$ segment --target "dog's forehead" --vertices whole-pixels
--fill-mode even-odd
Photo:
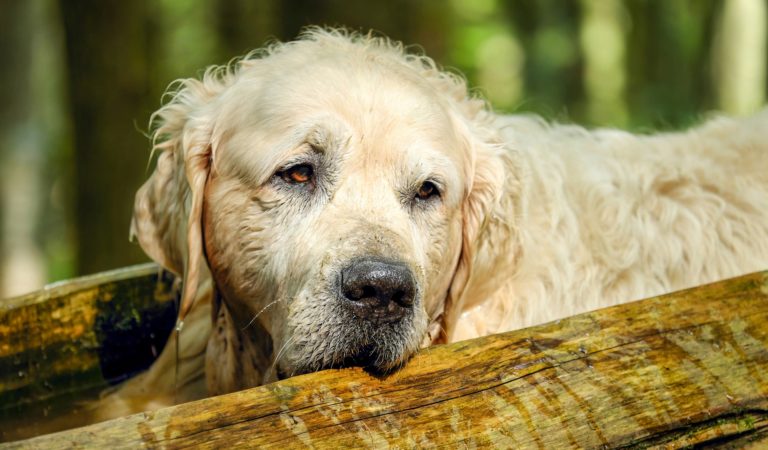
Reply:
[[[462,149],[447,106],[428,83],[424,82],[410,68],[393,66],[378,61],[334,55],[298,66],[279,65],[266,72],[261,68],[259,76],[245,77],[233,85],[220,117],[221,129],[231,143],[229,151],[240,153],[238,159],[248,159],[265,171],[276,166],[312,136],[321,138],[338,148],[342,142],[358,157],[364,157],[388,165],[395,163],[410,165],[432,162],[442,166],[462,164]]]
[[[378,61],[335,55],[314,61],[296,68],[276,66],[259,84],[257,98],[260,104],[255,106],[262,118],[269,120],[279,117],[300,119],[302,115],[314,115],[321,111],[328,111],[340,115],[349,123],[369,128],[400,122],[406,122],[416,128],[421,127],[433,129],[441,124],[447,124],[447,108],[442,98],[432,87],[409,68]],[[247,95],[240,97],[247,101]]]

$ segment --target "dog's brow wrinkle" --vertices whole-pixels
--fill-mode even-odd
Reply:
[[[313,153],[323,155],[326,153],[326,146],[324,142],[317,142],[315,143],[309,143],[310,149],[311,149]]]

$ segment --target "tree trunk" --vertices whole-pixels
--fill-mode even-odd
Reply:
[[[146,175],[149,152],[149,140],[142,134],[154,105],[145,104],[150,95],[148,36],[150,32],[146,0],[110,2],[92,1],[60,1],[66,37],[70,100],[74,131],[75,157],[78,272],[87,273],[125,265],[146,259],[138,246],[127,241],[134,194]]]
[[[3,67],[0,71],[0,172],[0,296],[7,297],[40,288],[51,276],[65,277],[73,275],[66,269],[71,258],[68,215],[71,207],[67,190],[70,180],[69,165],[62,157],[68,147],[61,107],[61,65],[56,10],[51,0],[8,0],[0,2],[0,28],[4,33],[0,43]]]

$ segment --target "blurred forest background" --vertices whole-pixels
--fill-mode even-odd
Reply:
[[[502,112],[532,111],[555,120],[578,122],[592,126],[617,126],[639,131],[678,129],[694,123],[711,110],[747,115],[764,105],[766,87],[766,0],[391,0],[385,1],[319,0],[0,0],[0,223],[0,288],[4,297],[35,289],[50,281],[148,260],[137,245],[127,242],[134,193],[149,173],[150,144],[145,136],[149,115],[159,106],[162,93],[174,78],[197,76],[206,65],[221,64],[272,39],[290,40],[307,24],[341,25],[360,30],[372,29],[409,44],[416,44],[443,66],[460,71]]]

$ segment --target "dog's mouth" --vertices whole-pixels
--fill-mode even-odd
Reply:
[[[286,379],[290,377],[282,367],[278,365],[277,369],[276,370],[276,376],[277,380],[282,380]]]
[[[286,367],[281,364],[277,365],[276,372],[277,379],[281,380],[295,376],[330,369],[340,369],[354,367],[360,367],[369,373],[376,376],[384,376],[399,369],[408,359],[408,355],[404,354],[396,358],[389,357],[385,356],[386,352],[374,344],[369,344],[361,347],[353,354],[339,357],[338,360],[334,360],[318,365],[300,362],[292,367]]]
[[[280,380],[299,375],[329,369],[339,369],[351,367],[361,367],[367,370],[378,372],[382,371],[374,364],[378,358],[377,353],[373,348],[367,347],[358,354],[344,358],[341,362],[313,367],[303,366],[290,370],[280,366],[277,369],[277,378]]]
[[[352,367],[361,367],[373,374],[384,375],[399,368],[418,347],[422,341],[418,338],[424,326],[424,314],[420,307],[420,290],[414,273],[408,265],[397,259],[387,259],[377,256],[367,256],[352,259],[345,264],[326,285],[326,291],[317,296],[316,305],[310,316],[309,309],[297,309],[296,315],[290,316],[287,322],[301,325],[290,328],[284,339],[288,344],[286,353],[279,352],[275,375],[280,379],[322,370]]]
[[[367,345],[359,349],[357,353],[343,358],[340,363],[331,366],[331,368],[361,367],[372,373],[381,374],[386,374],[396,369],[400,364],[394,364],[385,357],[377,346],[373,345]],[[398,357],[398,361],[404,359]]]

